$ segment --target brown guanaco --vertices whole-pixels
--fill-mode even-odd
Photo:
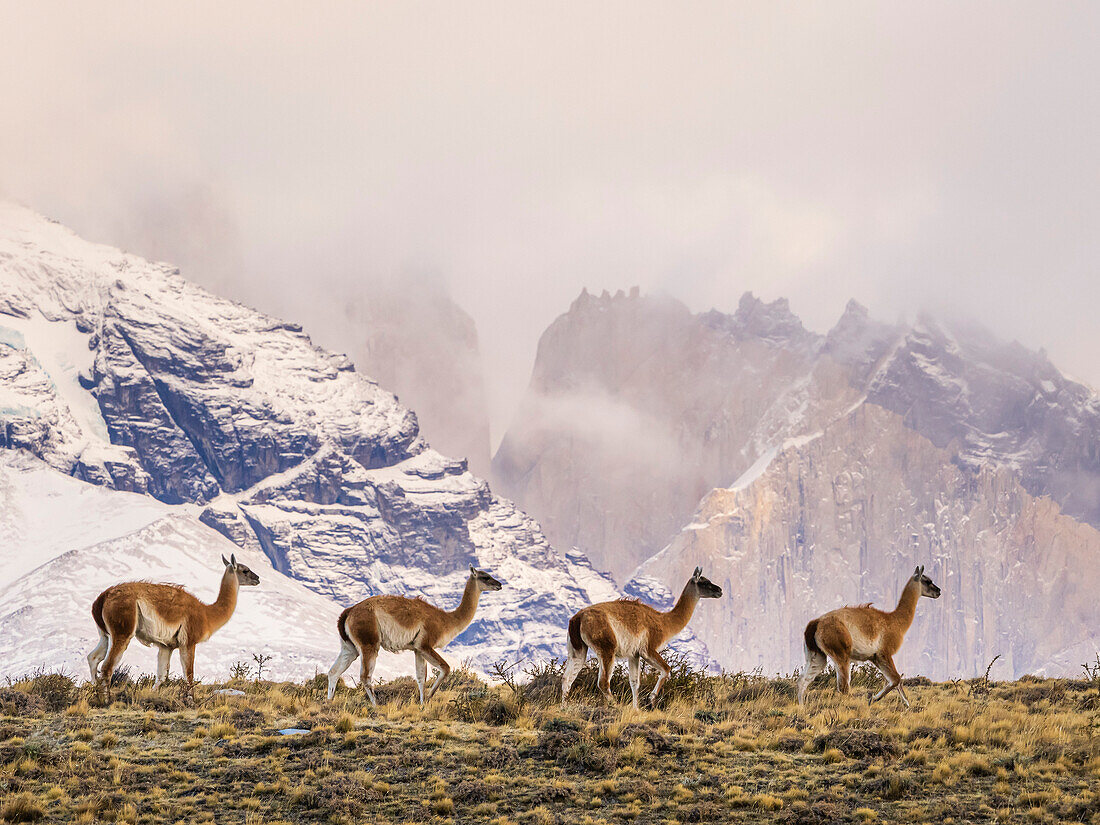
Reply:
[[[798,683],[798,702],[803,703],[809,685],[825,668],[827,659],[831,659],[836,670],[838,690],[844,695],[849,692],[851,666],[853,662],[871,661],[885,677],[886,684],[869,702],[877,701],[895,688],[907,708],[909,702],[902,685],[902,677],[892,661],[914,619],[917,603],[921,596],[938,599],[942,592],[924,572],[924,566],[918,566],[904,587],[896,608],[889,613],[867,605],[842,607],[810,621],[803,632],[806,663]]]

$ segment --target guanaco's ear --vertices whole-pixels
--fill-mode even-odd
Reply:
[[[227,560],[223,554],[221,557],[223,563],[227,568],[230,564],[230,561]]]
[[[698,580],[702,575],[702,567],[696,567],[693,574],[692,579]]]
[[[230,565],[235,566],[236,566],[235,556],[236,555],[231,553],[230,561]]]
[[[475,567],[471,564],[470,565],[470,571],[471,575],[476,575],[477,571]]]

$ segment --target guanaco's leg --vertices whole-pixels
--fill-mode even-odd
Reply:
[[[361,675],[360,679],[361,685],[370,701],[373,706],[377,707],[378,703],[372,688],[372,678],[378,654],[378,648],[367,648],[362,651],[362,656]]]
[[[570,646],[568,659],[564,665],[562,687],[562,696],[561,700],[563,705],[575,680],[585,665],[588,653],[588,648],[586,644],[577,651]]]
[[[610,690],[610,680],[614,665],[614,648],[605,648],[603,649],[597,649],[596,653],[599,666],[599,671],[598,686],[601,693],[609,704],[614,704],[614,697]]]
[[[425,686],[427,674],[427,661],[419,651],[414,651],[416,680],[418,685],[420,702],[422,707],[425,703]]]
[[[170,667],[171,648],[160,646],[158,652],[157,676],[154,687],[159,687],[167,681]]]
[[[430,700],[450,673],[451,669],[449,665],[440,654],[430,647],[425,646],[417,650],[438,672],[431,684],[424,703]]]
[[[836,671],[838,691],[842,694],[848,694],[850,691],[850,682],[851,662],[846,655],[835,655],[833,660]]]
[[[105,693],[105,698],[109,701],[112,676],[117,665],[132,638],[132,634],[124,636],[112,634],[109,648],[106,659],[100,672],[100,684]]]
[[[106,658],[100,671],[100,682],[105,692],[105,698],[110,700],[110,685],[114,670],[133,637],[137,622],[136,606],[131,606],[107,604],[104,610],[104,619],[107,624],[110,641]]]
[[[341,640],[341,649],[333,665],[328,673],[328,690],[327,697],[329,701],[333,700],[337,685],[342,675],[360,654],[358,649],[351,641]]]
[[[827,658],[822,654],[816,651],[812,651],[806,650],[806,662],[798,682],[798,703],[803,705],[808,687],[813,681],[825,668],[827,664]]]
[[[632,704],[635,709],[639,708],[640,671],[641,665],[640,657],[636,654],[628,659],[629,675],[629,679],[632,695]]]
[[[106,657],[110,642],[109,637],[104,631],[99,630],[99,641],[95,648],[88,653],[87,660],[89,665],[92,683],[96,682],[98,678],[98,668],[100,664]]]
[[[871,702],[881,699],[892,690],[897,690],[906,708],[910,705],[901,683],[902,679],[900,673],[895,666],[891,656],[879,655],[873,661],[884,677],[886,684],[879,692],[872,697]]]
[[[902,684],[902,678],[899,672],[896,689],[907,709],[911,706],[906,693]]]
[[[196,646],[189,643],[179,647],[179,652],[181,663],[184,673],[184,677],[189,690],[193,692],[194,686],[194,661]]]
[[[671,672],[671,668],[656,649],[650,649],[644,656],[645,661],[658,670],[658,679],[649,697],[649,702],[651,706],[655,706],[661,690],[664,684]]]

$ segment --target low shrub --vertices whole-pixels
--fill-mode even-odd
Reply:
[[[511,723],[520,716],[520,710],[515,699],[508,701],[501,697],[497,691],[483,687],[463,689],[449,701],[450,710],[458,721],[470,723],[479,722],[495,726]]]
[[[21,716],[35,715],[43,709],[44,704],[41,698],[26,691],[9,688],[0,688],[0,715]]]
[[[814,738],[814,749],[822,753],[835,748],[849,758],[860,759],[883,757],[895,757],[898,753],[898,747],[893,741],[874,731],[848,728],[832,731]]]
[[[46,710],[51,711],[61,710],[69,706],[73,700],[76,692],[76,685],[72,677],[64,673],[56,672],[54,673],[42,673],[35,675],[31,681],[30,693],[41,700]]]

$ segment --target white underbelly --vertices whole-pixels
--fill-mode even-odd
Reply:
[[[146,645],[154,645],[170,647],[177,647],[185,642],[183,629],[180,623],[167,623],[146,603],[138,601],[138,618],[135,636],[140,642]]]
[[[870,638],[859,633],[851,628],[849,628],[849,633],[852,639],[852,649],[851,658],[856,661],[866,661],[874,657],[877,653],[879,649],[880,641],[878,637]]]
[[[647,652],[647,635],[646,631],[638,632],[631,632],[623,625],[613,619],[608,619],[617,640],[616,658],[630,659]]]
[[[413,649],[420,633],[419,628],[406,628],[387,614],[376,611],[375,615],[378,626],[381,647],[390,652],[398,652]]]

